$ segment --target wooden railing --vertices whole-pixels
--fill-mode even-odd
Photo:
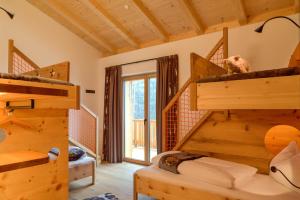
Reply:
[[[200,78],[212,75],[217,75],[227,73],[226,66],[223,65],[223,59],[228,58],[228,29],[224,27],[223,32],[223,36],[207,56],[206,58],[202,58],[202,57],[194,53],[191,54],[191,78],[187,80],[183,86],[176,94],[168,104],[163,110],[162,115],[162,136],[163,151],[171,150],[175,147],[179,145],[183,139],[187,137],[199,127],[211,113],[211,111],[205,110],[197,110],[196,102],[196,98],[197,90],[195,81]]]
[[[134,147],[144,147],[144,120],[142,119],[134,119],[133,122],[133,133],[134,135],[133,140]],[[157,148],[156,131],[156,120],[150,120],[150,128],[149,132],[150,140],[150,148]]]
[[[99,138],[98,137],[98,118],[96,114],[95,114],[86,107],[84,105],[80,105],[80,110],[70,110],[69,113],[69,141],[75,145],[80,147],[87,151],[90,155],[94,157],[98,160],[100,160]]]
[[[22,74],[26,75],[37,76],[54,79],[65,81],[69,82],[70,67],[70,63],[68,62],[64,62],[44,67],[39,66],[31,59],[24,53],[15,46],[14,45],[14,41],[10,39],[8,42],[8,71],[9,73],[18,74]]]

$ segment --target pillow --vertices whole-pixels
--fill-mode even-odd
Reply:
[[[299,170],[300,162],[300,156],[299,149],[296,142],[291,142],[290,144],[277,155],[273,158],[270,164],[270,171],[269,175],[276,181],[281,184],[295,191],[300,193],[300,189],[292,185],[287,179],[288,179],[295,185],[299,187],[300,187],[300,168]]]
[[[69,149],[69,161],[76,161],[78,160],[85,155],[85,150],[84,152],[81,148],[73,146],[70,146]]]
[[[195,161],[199,163],[208,164],[220,170],[229,175],[233,178],[233,180],[232,184],[234,188],[238,188],[241,187],[250,181],[256,173],[257,172],[257,168],[243,164],[228,161],[210,157],[205,157],[195,160]]]
[[[160,158],[165,155],[170,154],[178,153],[181,151],[167,151],[162,153],[161,153],[151,159],[151,163],[155,165],[159,165]]]
[[[229,174],[224,171],[223,171],[212,165],[204,163],[196,162],[195,160],[193,161],[186,161],[180,164],[177,169],[179,173],[190,178],[200,180],[200,181],[215,185],[226,188],[233,188],[233,184],[234,178]]]

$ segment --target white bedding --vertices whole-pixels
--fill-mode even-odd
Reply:
[[[235,189],[230,189],[206,183],[199,180],[188,177],[178,174],[174,174],[161,169],[154,165],[142,169],[137,171],[136,173],[141,176],[159,180],[167,183],[165,184],[172,183],[177,184],[185,187],[197,189],[214,193],[227,197],[232,198],[244,200],[300,200],[300,194],[285,187],[274,181],[270,176],[264,175],[256,174],[252,180],[241,188]]]
[[[73,168],[74,167],[83,165],[88,164],[96,161],[95,160],[95,159],[91,157],[87,156],[84,156],[78,160],[74,161],[69,161],[69,168]]]

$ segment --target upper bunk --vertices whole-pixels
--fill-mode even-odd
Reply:
[[[0,73],[0,108],[12,109],[17,108],[24,109],[28,108],[31,109],[40,109],[42,108],[47,109],[51,108],[60,109],[68,109],[72,108],[77,109],[79,106],[79,87],[67,82],[58,80],[34,76],[24,75],[18,75],[12,74]]]
[[[200,78],[197,82],[197,108],[200,109],[275,109],[300,109],[300,67],[290,67],[287,68],[268,70],[238,74],[211,76]]]

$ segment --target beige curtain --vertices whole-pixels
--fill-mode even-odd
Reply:
[[[103,147],[104,161],[112,163],[122,162],[122,106],[122,100],[121,96],[122,92],[121,67],[122,66],[115,66],[106,68],[105,77],[105,84],[104,107],[104,138]]]
[[[157,84],[156,109],[157,131],[157,143],[158,153],[162,152],[162,111],[164,108],[177,92],[178,90],[178,55],[171,55],[173,56],[169,56],[158,58],[157,61]]]

